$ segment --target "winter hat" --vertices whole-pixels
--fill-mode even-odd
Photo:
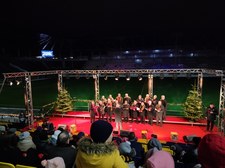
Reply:
[[[41,162],[42,166],[44,166],[46,168],[65,168],[65,163],[62,157],[55,157],[55,158],[48,160],[44,160]]]
[[[26,138],[30,137],[30,133],[28,131],[24,131],[26,132],[22,132],[19,136],[19,139],[22,140]]]
[[[111,124],[106,121],[102,120],[98,120],[94,122],[93,122],[90,129],[90,135],[92,139],[95,143],[103,143],[108,139],[111,134],[113,130],[113,128]]]
[[[56,139],[57,141],[58,137],[58,135],[62,132],[60,130],[57,130],[53,132],[55,133],[50,137]]]
[[[118,148],[121,154],[127,154],[131,153],[132,148],[131,147],[130,145],[132,144],[128,141],[127,141],[125,142],[120,143]]]
[[[77,138],[80,139],[85,136],[85,133],[84,132],[80,132],[77,134]]]
[[[175,164],[173,159],[170,153],[160,150],[162,151],[154,152],[153,154],[149,159],[148,157],[147,164],[147,168],[175,168]]]
[[[200,164],[205,168],[209,168],[213,167],[220,168],[224,168],[225,166],[225,160],[224,162],[225,154],[225,138],[217,134],[208,134],[204,136],[199,145],[198,150],[198,159]]]

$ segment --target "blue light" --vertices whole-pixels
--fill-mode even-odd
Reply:
[[[41,50],[42,59],[43,58],[53,58],[54,57],[53,52],[52,50]]]
[[[159,53],[161,51],[159,50],[153,50],[154,53]]]

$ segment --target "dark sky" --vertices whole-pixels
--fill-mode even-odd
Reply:
[[[38,34],[42,33],[47,34],[52,37],[52,42],[57,47],[66,45],[77,50],[94,49],[106,49],[104,50],[127,48],[152,48],[174,46],[184,46],[203,49],[212,48],[217,48],[224,49],[225,29],[225,0],[219,0],[214,1],[204,0],[159,0],[155,1],[149,0],[110,0],[106,1],[88,0],[90,1],[82,0],[29,0],[25,1],[13,1],[1,2],[0,9],[0,17],[1,29],[0,27],[1,44],[14,46],[19,45],[33,47],[38,40]]]

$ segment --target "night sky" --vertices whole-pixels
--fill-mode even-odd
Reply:
[[[225,49],[224,45],[225,37],[225,1],[221,0],[213,1],[185,0],[187,1],[177,0],[159,0],[155,1],[147,0],[110,0],[106,1],[64,0],[60,1],[52,0],[29,0],[25,1],[13,1],[1,2],[0,9],[0,21],[1,25],[0,30],[0,40],[1,48],[13,49],[18,48],[29,48],[34,56],[41,46],[40,45],[39,33],[47,34],[51,39],[48,45],[56,50],[62,49],[63,50],[70,50],[71,48],[76,51],[97,51],[120,50],[145,48],[146,49],[179,47],[201,49]]]

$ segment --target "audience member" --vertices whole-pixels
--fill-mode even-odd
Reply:
[[[153,134],[152,133],[151,138],[148,143],[147,145],[148,149],[148,150],[155,147],[159,150],[162,150],[162,145],[158,139],[157,140],[157,135]]]
[[[70,145],[69,144],[70,136],[68,132],[68,131],[63,130],[58,136],[57,140],[57,144],[56,146],[52,146],[47,150],[46,159],[51,159],[55,157],[62,157],[65,163],[66,167],[66,168],[70,168],[74,166],[76,151],[75,147]]]
[[[41,165],[45,167],[46,168],[66,168],[65,165],[65,163],[62,157],[55,157],[55,158],[47,160],[45,159],[46,160],[42,160]]]
[[[208,134],[204,136],[201,141],[198,148],[198,160],[202,167],[203,168],[224,168],[225,166],[225,138],[217,134]]]
[[[17,145],[20,150],[24,152],[25,152],[29,149],[31,148],[36,149],[36,145],[34,143],[32,139],[32,137],[31,137],[29,132],[25,131],[26,132],[22,132],[19,136],[19,141]]]
[[[141,144],[142,143],[137,142],[137,139],[134,132],[130,132],[128,138],[131,144],[131,148],[134,148],[136,152],[136,154],[133,158],[136,167],[142,166],[144,163],[144,158],[145,154],[144,153],[144,149]]]
[[[79,142],[78,146],[78,150],[76,158],[76,167],[79,168],[92,168],[96,167],[101,168],[123,168],[128,167],[126,163],[125,163],[120,155],[116,145],[112,142],[112,140],[113,134],[112,136],[113,129],[112,125],[106,121],[102,120],[99,120],[92,123],[90,130],[90,137],[92,138],[84,138]]]
[[[52,134],[49,140],[50,144],[54,145],[55,147],[57,144],[58,135],[62,132],[59,130],[55,130],[53,136]]]
[[[70,140],[70,144],[76,147],[77,149],[78,145],[78,144],[81,138],[85,137],[85,133],[84,132],[80,132],[76,135],[73,135],[72,138],[72,140]]]
[[[175,164],[173,159],[170,153],[160,150],[162,151],[157,151],[153,152],[153,153],[147,160],[147,164],[146,162],[147,168],[175,168]]]

